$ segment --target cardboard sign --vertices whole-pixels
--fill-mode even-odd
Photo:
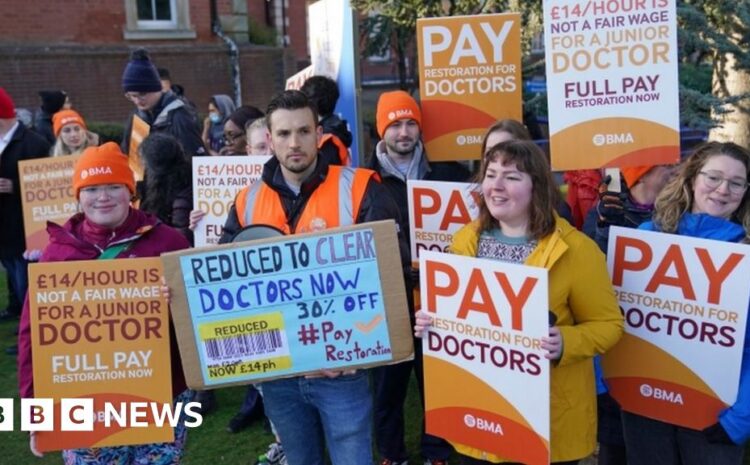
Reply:
[[[419,77],[422,115],[422,135],[428,157],[433,161],[480,159],[482,138],[488,127],[498,120],[508,118],[522,121],[522,99],[520,15],[516,13],[487,15],[423,18],[417,19],[417,35],[419,62]]]
[[[81,155],[67,156],[19,161],[19,167],[20,189],[23,203],[24,225],[27,250],[44,250],[49,240],[46,230],[47,221],[62,223],[77,212],[78,204],[72,189],[72,181],[74,166]]]
[[[549,465],[550,411],[550,365],[540,346],[542,337],[548,336],[548,302],[547,271],[541,268],[425,251],[420,255],[420,272],[422,292],[422,308],[434,316],[433,326],[423,338],[426,431],[454,443],[468,446],[498,455],[510,461],[534,465]]]
[[[290,77],[286,81],[285,90],[299,90],[307,79],[314,75],[313,65],[309,65],[300,71]]]
[[[608,266],[625,320],[625,334],[618,344],[602,357],[602,364],[611,394],[620,404],[624,410],[669,423],[700,430],[716,422],[720,411],[733,404],[737,397],[750,289],[747,285],[747,278],[750,274],[750,247],[746,245],[615,227],[610,229]]]
[[[197,247],[217,244],[222,233],[224,224],[230,209],[234,202],[237,194],[243,189],[261,178],[264,164],[269,160],[271,156],[224,156],[220,157],[192,157],[193,177],[193,204],[195,209],[202,210],[206,214],[198,224],[194,232],[194,240]]]
[[[30,303],[34,390],[35,398],[56,398],[54,432],[37,432],[37,446],[44,451],[90,447],[98,447],[173,441],[173,430],[167,425],[158,428],[151,419],[148,427],[126,428],[113,424],[106,428],[102,417],[104,402],[154,402],[172,404],[172,395],[168,305],[160,293],[162,266],[158,257],[121,260],[102,260],[30,264],[29,269],[29,299]],[[60,431],[60,398],[94,398],[94,431]]]
[[[465,225],[478,217],[479,190],[477,184],[451,182],[407,180],[407,185],[411,254],[413,267],[418,267],[419,253],[426,250],[446,252],[453,239],[453,234]]]
[[[140,156],[139,147],[142,142],[150,134],[150,126],[141,118],[134,114],[132,120],[132,126],[129,144],[129,150],[128,154],[129,158],[129,165],[135,176],[136,181],[143,181],[144,169]]]
[[[653,0],[638,2],[626,0],[611,0],[602,5],[585,0],[551,0],[544,2],[544,29],[550,142],[553,170],[564,170],[645,165],[671,164],[679,161],[680,150],[678,60],[675,0]]]
[[[195,249],[162,255],[167,281],[173,292],[173,317],[188,385],[193,388],[211,388],[299,375],[320,370],[375,366],[410,359],[414,354],[395,225],[389,220],[305,234],[223,245],[208,249]]]

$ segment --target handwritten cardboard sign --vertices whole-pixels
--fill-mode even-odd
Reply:
[[[608,265],[618,299],[625,318],[625,334],[618,344],[602,357],[602,365],[610,392],[625,410],[669,423],[700,430],[716,422],[720,411],[733,404],[737,397],[750,293],[746,278],[750,275],[750,249],[747,245],[615,227],[610,229]]]
[[[487,128],[497,120],[507,118],[522,120],[522,96],[520,15],[516,13],[486,15],[424,18],[417,19],[417,35],[419,62],[419,78],[422,114],[422,134],[428,156],[434,161],[478,159],[483,136]]]
[[[171,404],[172,400],[168,305],[159,292],[163,266],[157,257],[122,260],[106,260],[31,264],[29,268],[29,299],[30,303],[34,390],[35,397],[56,399],[54,432],[37,432],[37,444],[42,451],[87,447],[98,447],[173,441],[173,430],[167,425],[158,427],[153,423],[146,427],[126,428],[113,424],[106,428],[101,413],[105,402],[154,402]],[[94,431],[60,431],[60,398],[94,398]]]
[[[545,269],[490,260],[425,251],[420,256],[420,274],[422,293],[422,308],[434,317],[433,326],[423,338],[426,431],[454,443],[469,446],[498,455],[510,461],[536,465],[549,464],[550,418],[550,365],[540,346],[542,338],[548,335],[548,302],[547,273]]]
[[[653,0],[638,2],[626,0],[610,0],[602,4],[585,0],[551,0],[544,2],[544,27],[549,124],[552,165],[554,170],[573,170],[591,168],[665,164],[679,161],[679,98],[676,10],[675,0]]]
[[[195,388],[217,387],[298,375],[319,370],[374,366],[408,359],[414,353],[394,221],[382,221],[306,234],[224,245],[206,249],[196,249],[163,255],[167,281],[174,292],[173,315],[188,385]]]
[[[72,179],[74,166],[81,155],[58,157],[19,161],[19,168],[20,188],[22,197],[26,243],[27,250],[44,250],[49,240],[46,230],[47,221],[62,223],[77,212],[78,204],[72,189]]]
[[[269,156],[224,156],[220,157],[192,157],[193,177],[193,197],[194,207],[207,213],[198,224],[194,232],[194,240],[197,247],[217,244],[222,233],[224,223],[238,193],[243,189],[261,178],[263,166],[270,158]]]

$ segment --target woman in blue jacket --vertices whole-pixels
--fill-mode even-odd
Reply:
[[[678,176],[665,187],[657,198],[652,221],[642,224],[640,229],[732,242],[750,242],[750,194],[748,190],[748,176],[750,172],[750,152],[736,144],[712,142],[700,146],[681,166]],[[739,388],[737,401],[719,414],[716,423],[700,432],[654,420],[630,413],[622,412],[628,465],[719,465],[742,464],[744,444],[750,436],[750,335],[746,330]]]

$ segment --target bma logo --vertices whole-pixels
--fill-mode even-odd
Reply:
[[[640,392],[643,397],[651,398],[651,397],[657,400],[684,405],[683,398],[679,392],[670,391],[663,389],[657,387],[655,388],[647,384],[642,384],[640,387]]]
[[[388,116],[389,122],[397,119],[410,118],[414,118],[413,110],[409,109],[399,109],[389,113]]]
[[[460,135],[456,137],[456,144],[462,146],[468,144],[482,144],[482,135]]]
[[[593,144],[596,146],[610,145],[625,144],[629,144],[634,143],[634,139],[631,133],[619,133],[617,134],[595,134],[592,139]]]
[[[477,429],[488,432],[498,435],[504,435],[501,424],[488,420],[479,417],[475,417],[469,413],[464,416],[464,422],[466,426],[473,429]]]
[[[108,165],[103,167],[97,167],[85,169],[81,172],[81,179],[85,179],[89,176],[103,175],[112,174],[112,169]]]

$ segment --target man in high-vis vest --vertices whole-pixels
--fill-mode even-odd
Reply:
[[[428,161],[421,138],[422,130],[422,119],[420,106],[408,93],[399,90],[386,92],[379,97],[376,113],[377,132],[382,139],[377,145],[369,167],[381,176],[383,185],[401,211],[400,229],[408,241],[409,235],[407,180],[420,180],[466,182],[470,175],[469,171],[457,162],[432,163]],[[404,404],[413,367],[416,368],[418,385],[423,393],[421,369],[421,341],[415,341],[415,360],[373,368],[375,435],[377,448],[381,458],[380,465],[407,465],[409,455],[404,442]],[[426,465],[446,465],[453,448],[443,439],[423,433],[419,446]],[[416,275],[407,280],[407,298],[412,316],[414,307],[412,287],[420,282]]]
[[[334,164],[319,155],[317,147],[321,132],[315,107],[302,92],[289,90],[275,96],[267,108],[267,120],[272,149],[275,155],[264,167],[261,180],[239,193],[225,225],[222,242],[247,225],[271,225],[289,234],[293,234],[385,219],[397,219],[399,211],[380,183],[377,174],[369,170],[351,168]],[[319,376],[290,378],[261,383],[266,412],[281,438],[289,465],[321,465],[325,463],[323,437],[333,465],[372,465],[372,400],[367,369],[354,372],[321,372]]]

